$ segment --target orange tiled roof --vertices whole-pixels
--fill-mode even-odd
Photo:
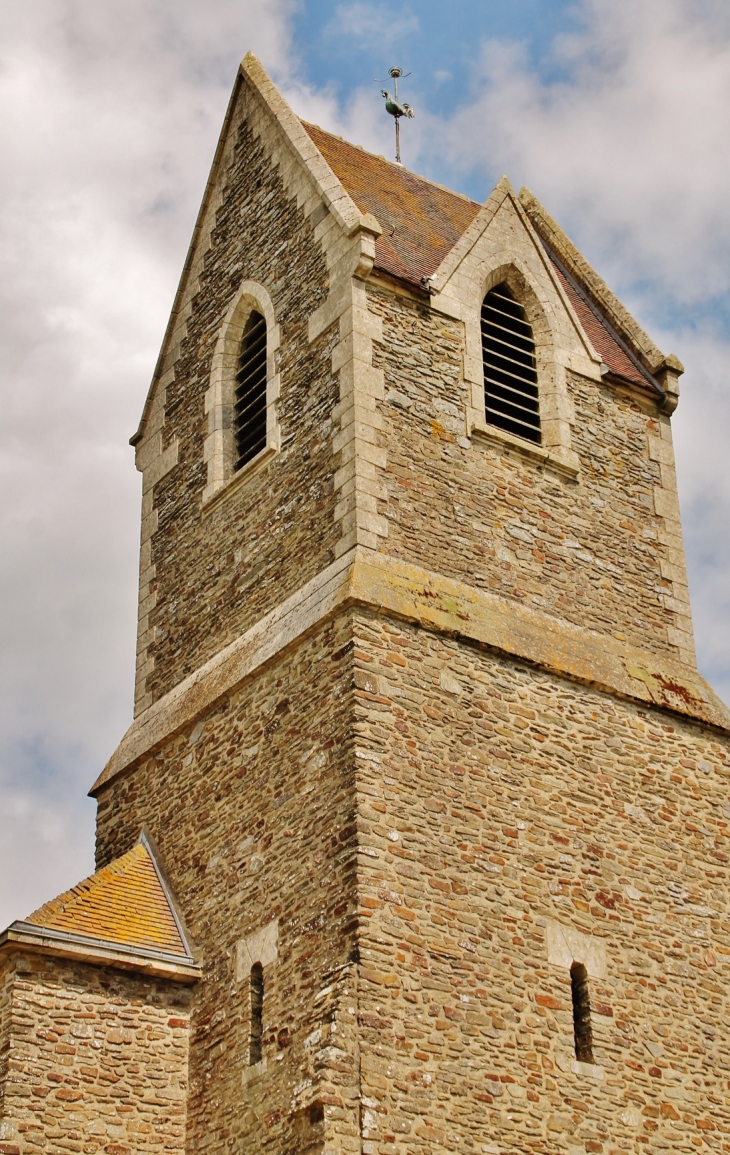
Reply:
[[[182,957],[189,957],[152,858],[145,845],[140,843],[131,850],[60,896],[45,904],[26,919],[27,923],[55,930],[96,939],[142,951],[150,949]]]
[[[421,279],[432,275],[482,207],[470,199],[445,189],[383,158],[367,152],[316,126],[302,122],[304,128],[346,190],[361,210],[374,214],[384,231],[376,241],[375,267],[399,279],[422,287]],[[609,327],[581,295],[559,267],[556,271],[571,303],[596,351],[613,374],[645,387],[651,384],[621,345]]]
[[[598,354],[613,374],[646,388],[650,383],[646,376],[636,365],[628,354],[621,346],[596,311],[592,308],[559,266],[553,261],[556,273],[579,320]]]
[[[374,214],[384,232],[376,241],[376,267],[398,278],[421,286],[421,277],[431,276],[482,207],[468,198],[447,190],[381,157],[369,153],[315,126],[302,122],[305,129],[360,210]]]

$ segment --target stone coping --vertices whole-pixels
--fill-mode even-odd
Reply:
[[[730,711],[696,670],[666,656],[634,647],[610,635],[589,630],[517,602],[361,546],[346,553],[143,712],[134,721],[89,793],[93,796],[138,761],[198,718],[261,666],[324,621],[350,606],[359,606],[479,645],[597,689],[693,719],[730,733]]]
[[[172,955],[151,949],[142,950],[127,947],[123,944],[43,927],[22,921],[16,921],[0,934],[0,950],[12,947],[30,949],[37,953],[46,954],[75,961],[139,972],[154,977],[159,977],[186,984],[194,983],[201,977],[201,969],[191,958]]]

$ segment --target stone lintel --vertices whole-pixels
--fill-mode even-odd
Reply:
[[[18,948],[74,961],[132,971],[185,984],[192,984],[200,978],[201,968],[192,961],[153,951],[141,951],[103,940],[56,930],[17,920],[0,934],[0,949]]]

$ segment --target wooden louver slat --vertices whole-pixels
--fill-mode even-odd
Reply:
[[[481,312],[481,325],[485,394],[486,422],[539,445],[541,438],[535,348],[531,325],[525,320],[525,312],[506,284],[502,283],[490,291],[484,299]]]
[[[252,312],[245,327],[236,376],[236,388],[234,412],[234,426],[236,449],[236,471],[266,447],[266,396],[267,360],[266,323],[264,317],[257,312]]]

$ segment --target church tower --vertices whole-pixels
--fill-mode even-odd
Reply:
[[[128,872],[145,870],[147,921],[167,934],[87,957],[83,965],[126,977],[112,989],[162,1030],[157,1075],[148,1063],[132,1126],[80,1096],[60,1150],[298,1155],[483,1155],[723,1151],[730,1142],[728,808],[730,714],[696,670],[671,437],[681,364],[654,345],[531,193],[502,179],[482,206],[297,119],[251,54],[242,62],[142,420],[133,441],[144,480],[135,720],[98,780],[97,880],[121,879],[126,914],[95,938],[129,937],[135,903]],[[67,1068],[39,1062],[29,1033],[13,1080],[0,1062],[6,1089],[0,1152],[53,1151],[63,1108],[46,1123],[30,1086],[61,1072],[42,1102],[53,1105]],[[1,943],[7,1006],[41,1007],[27,992],[65,934],[89,939],[87,923],[60,924],[60,903],[9,929]],[[6,1011],[0,1030],[12,1061],[13,1016]]]

